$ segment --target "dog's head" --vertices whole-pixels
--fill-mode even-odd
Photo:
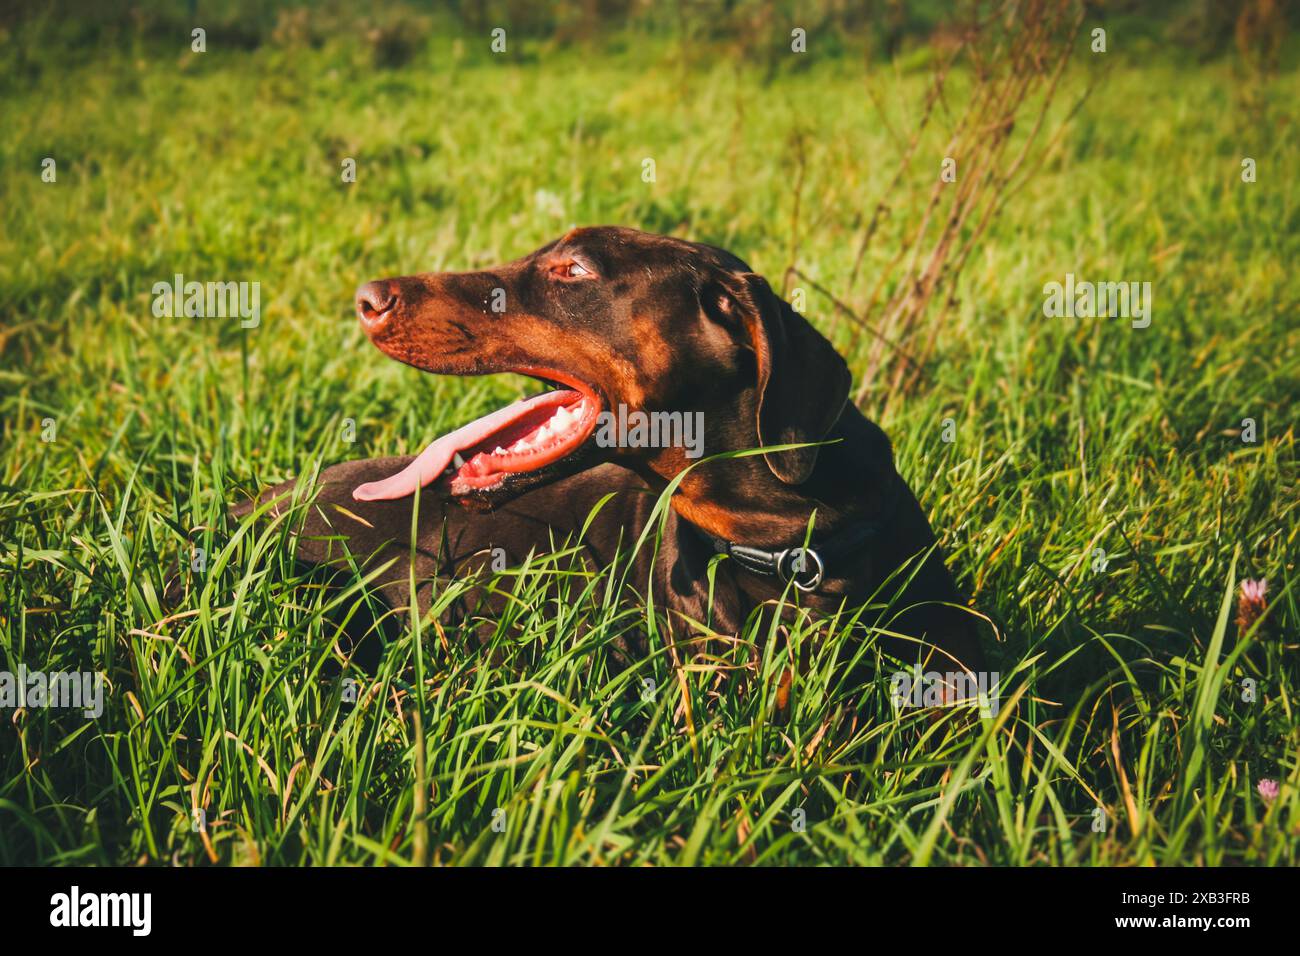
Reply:
[[[520,260],[486,271],[416,275],[367,283],[357,293],[357,313],[370,340],[390,357],[432,373],[466,375],[512,372],[536,378],[551,390],[500,410],[435,441],[402,474],[358,488],[358,498],[397,498],[435,480],[452,496],[490,502],[601,461],[613,461],[670,478],[699,456],[763,446],[819,441],[837,419],[847,399],[850,373],[832,346],[739,258],[714,247],[620,227],[578,228]],[[818,449],[805,448],[766,455],[769,471],[785,484],[799,484],[811,474]]]

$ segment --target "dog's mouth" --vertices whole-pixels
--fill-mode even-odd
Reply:
[[[555,465],[581,449],[594,430],[602,407],[593,389],[577,382],[561,384],[551,377],[536,376],[553,389],[513,403],[434,440],[405,468],[388,478],[359,485],[352,494],[356,500],[366,501],[402,498],[446,475],[452,496],[492,493],[523,476]]]

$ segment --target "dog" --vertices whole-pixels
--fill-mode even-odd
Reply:
[[[798,603],[818,614],[863,604],[901,577],[888,626],[900,657],[969,670],[984,666],[978,632],[955,587],[922,506],[895,469],[890,441],[849,400],[851,372],[832,344],[741,260],[720,248],[620,227],[581,227],[511,263],[484,271],[412,275],[365,283],[356,294],[357,315],[369,340],[387,356],[427,372],[462,376],[516,373],[536,379],[547,389],[443,435],[415,456],[351,461],[324,468],[299,530],[296,558],[309,564],[383,569],[372,584],[390,607],[428,609],[433,581],[485,570],[494,556],[515,564],[562,541],[579,539],[583,556],[595,567],[608,567],[656,517],[655,502],[672,487],[658,547],[637,550],[628,580],[646,582],[671,627],[737,634],[755,610]],[[699,425],[694,449],[681,441],[639,441],[612,425],[638,413]],[[232,510],[236,517],[286,508],[296,484],[289,481]]]

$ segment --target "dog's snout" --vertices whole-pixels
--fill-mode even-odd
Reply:
[[[364,284],[356,292],[356,306],[359,319],[367,329],[375,329],[386,323],[395,310],[398,300],[397,296],[387,282],[378,281]]]

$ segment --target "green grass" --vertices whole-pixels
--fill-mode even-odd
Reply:
[[[796,131],[807,153],[798,265],[830,290],[845,291],[860,221],[894,172],[899,151],[864,94],[860,63],[848,58],[763,78],[733,62],[643,49],[612,55],[547,50],[496,61],[437,43],[403,69],[374,71],[363,45],[343,37],[319,49],[181,53],[140,46],[20,72],[5,52],[6,137],[0,144],[0,408],[0,669],[97,670],[110,687],[99,720],[53,709],[0,714],[0,863],[226,863],[1295,864],[1300,853],[1296,398],[1300,391],[1296,128],[1279,111],[1300,98],[1294,71],[1258,85],[1248,103],[1232,63],[1107,62],[1102,83],[972,257],[919,394],[889,403],[876,389],[863,407],[884,426],[965,587],[1003,634],[991,654],[1005,686],[997,718],[893,711],[875,643],[850,640],[846,619],[801,622],[785,648],[752,630],[714,657],[675,667],[662,641],[629,670],[611,660],[611,642],[654,612],[619,600],[620,569],[584,578],[551,556],[498,582],[518,597],[488,648],[431,620],[401,623],[377,673],[337,672],[338,621],[369,603],[361,584],[330,591],[293,569],[283,526],[223,528],[225,506],[249,490],[347,458],[405,452],[524,389],[521,380],[439,380],[389,362],[366,343],[351,315],[351,290],[369,277],[491,264],[525,253],[575,224],[619,223],[727,246],[776,281],[789,263]],[[1153,283],[1154,324],[1043,318],[1042,285],[1065,276]],[[260,281],[262,323],[152,317],[150,287],[178,272],[192,279]],[[935,131],[865,264],[866,286],[890,260],[938,169],[943,137]],[[160,608],[161,577],[193,532],[211,552],[201,583],[174,612]],[[928,78],[885,71],[875,76],[894,123],[902,129]],[[867,344],[814,292],[807,311],[858,369]],[[1232,619],[1240,579],[1268,577],[1270,613],[1242,634]],[[807,657],[784,711],[774,701],[787,655]],[[1094,65],[1082,55],[1053,114],[1059,119]],[[852,659],[876,663],[874,679],[849,678]],[[1241,156],[1258,160],[1259,182],[1240,182]],[[1282,782],[1271,805],[1255,792],[1261,777]],[[357,158],[358,183],[340,183],[341,158]],[[39,181],[44,156],[58,160],[58,183]],[[641,182],[642,158],[656,159],[657,183]],[[1257,421],[1257,443],[1239,437],[1244,417]],[[194,806],[207,811],[207,833],[190,827]]]

